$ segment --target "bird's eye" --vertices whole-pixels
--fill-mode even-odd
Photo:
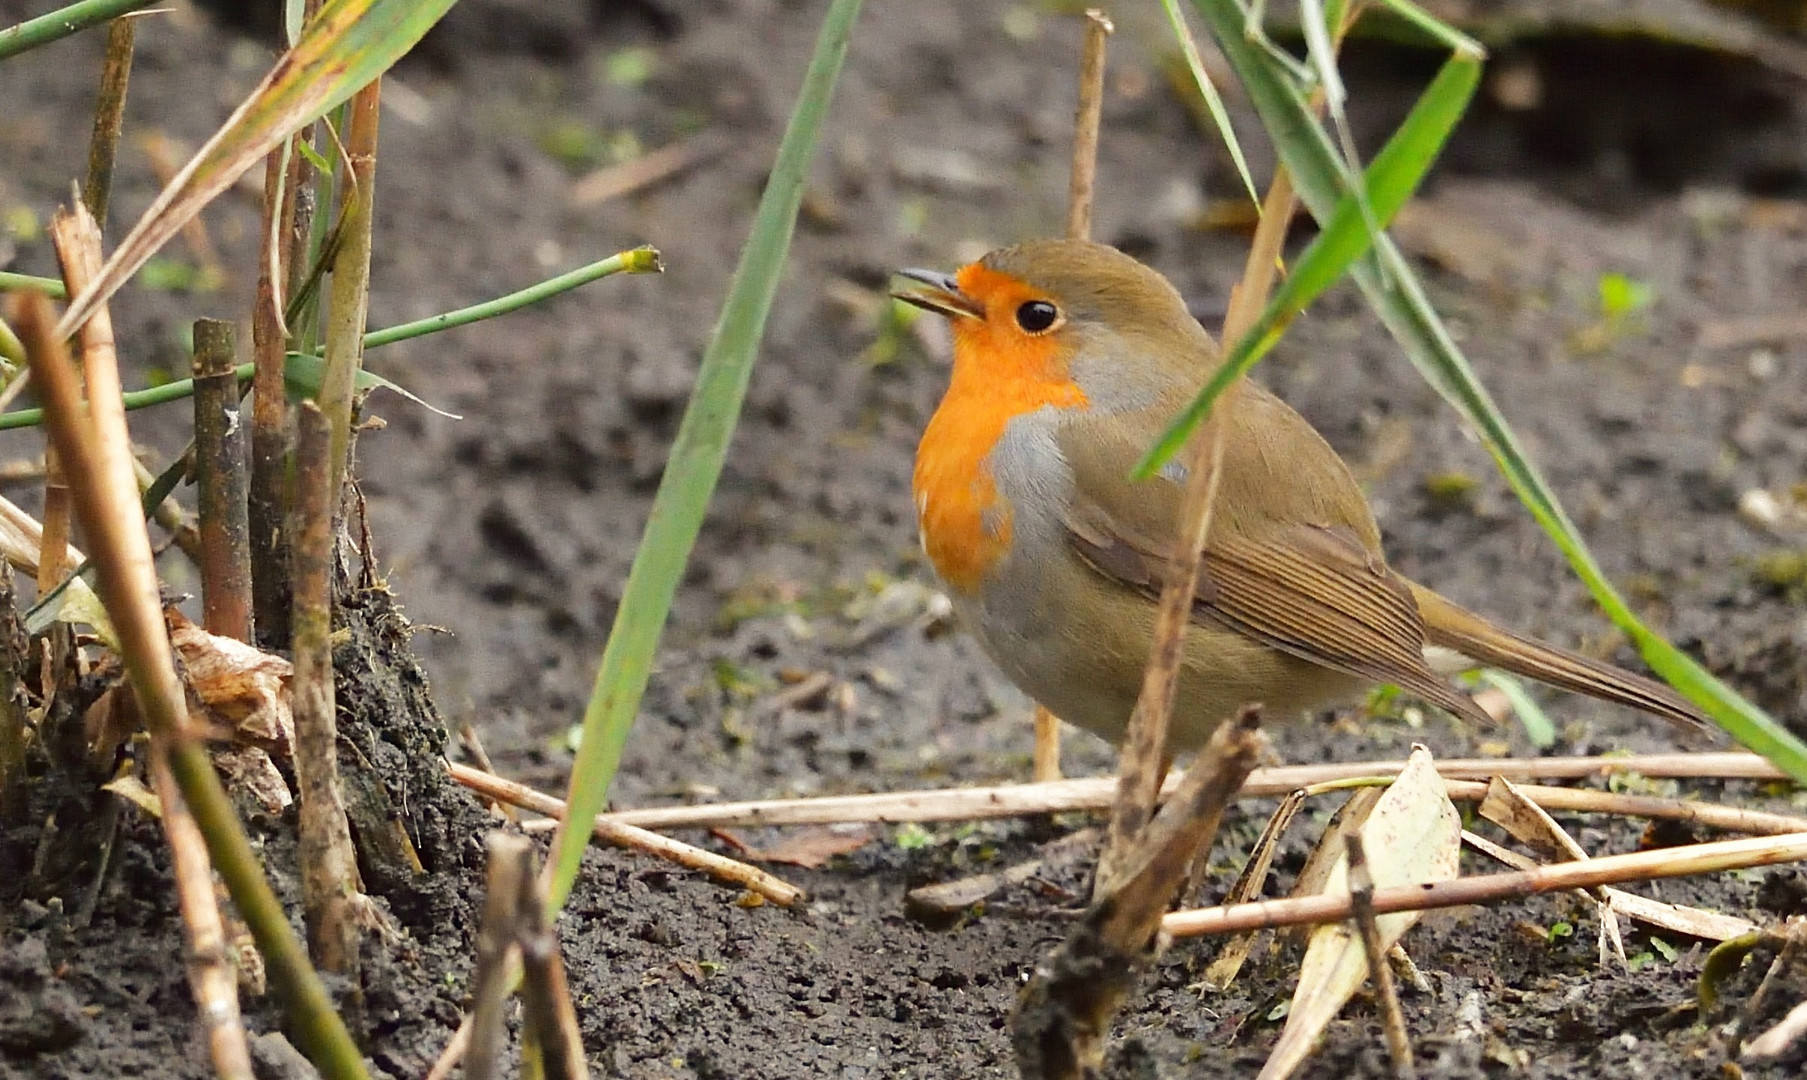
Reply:
[[[1016,320],[1021,329],[1032,334],[1042,333],[1054,326],[1060,316],[1059,310],[1054,304],[1040,300],[1025,301],[1016,311]]]

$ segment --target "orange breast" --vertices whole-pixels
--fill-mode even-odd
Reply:
[[[1026,340],[989,320],[955,320],[955,365],[949,389],[925,431],[918,450],[912,481],[923,548],[940,576],[951,588],[971,594],[1011,544],[1013,508],[997,489],[986,460],[1012,418],[1048,406],[1070,408],[1086,406],[1085,394],[1067,377],[1067,363],[1052,340]]]

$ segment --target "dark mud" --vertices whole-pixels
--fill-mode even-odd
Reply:
[[[389,422],[361,444],[379,570],[417,626],[408,634],[380,593],[348,606],[362,651],[346,654],[349,761],[379,780],[361,841],[399,823],[428,872],[418,877],[368,863],[364,875],[406,933],[365,980],[372,1059],[385,1075],[419,1077],[458,1021],[487,816],[432,768],[440,721],[473,720],[503,772],[554,789],[670,438],[813,37],[818,7],[772,3],[553,5],[467,0],[392,81],[380,155],[373,323],[390,324],[456,306],[642,241],[664,249],[666,276],[606,281],[533,312],[371,354],[371,366],[467,419],[453,423],[379,396],[371,407]],[[1025,777],[1030,743],[1025,702],[933,614],[906,493],[911,449],[946,376],[942,360],[912,341],[875,367],[870,299],[895,265],[946,265],[1060,222],[1077,28],[1066,20],[952,3],[872,6],[856,36],[744,419],[616,791],[621,802],[875,790]],[[1807,342],[1797,332],[1720,344],[1738,319],[1797,312],[1807,286],[1801,86],[1748,58],[1582,38],[1513,44],[1508,66],[1540,75],[1541,99],[1491,85],[1435,183],[1399,228],[1457,334],[1612,573],[1660,626],[1799,730],[1807,727],[1807,608],[1763,560],[1807,540],[1751,527],[1736,509],[1751,488],[1784,494],[1807,478]],[[1064,931],[1055,909],[1080,879],[1022,888],[954,929],[930,930],[903,917],[906,888],[1018,860],[1074,823],[1042,820],[892,834],[818,871],[778,868],[816,897],[806,912],[741,907],[736,892],[619,852],[593,852],[562,929],[588,1048],[601,1074],[630,1077],[1009,1076],[1007,1010],[1027,969]],[[1346,453],[1368,483],[1398,568],[1514,626],[1633,662],[1474,445],[1348,292],[1335,294],[1303,320],[1262,375]],[[1630,939],[1636,972],[1597,967],[1591,916],[1563,897],[1430,917],[1407,939],[1433,990],[1404,1000],[1429,1075],[1699,1077],[1724,1060],[1714,1032],[1689,1010],[1701,956],[1691,943]],[[70,926],[71,897],[0,895],[0,1076],[202,1076],[165,856],[154,823],[129,819],[90,926]],[[1118,15],[1096,232],[1164,269],[1215,324],[1244,241],[1195,222],[1238,194],[1234,176],[1166,87],[1159,16]],[[1195,988],[1212,949],[1182,942],[1163,959],[1122,1024],[1121,1075],[1243,1076],[1259,1067],[1290,989],[1288,953],[1255,962],[1228,994]],[[90,35],[0,67],[0,211],[50,208],[81,169],[100,42]],[[143,25],[127,126],[199,142],[262,72],[268,53],[182,6]],[[256,205],[235,194],[206,216],[236,280],[209,297],[129,289],[115,305],[125,356],[136,376],[182,367],[185,320],[246,312]],[[652,148],[701,128],[733,134],[722,156],[654,189],[591,209],[569,204],[571,177],[625,131]],[[1293,725],[1276,739],[1290,761],[1395,755],[1415,740],[1452,755],[1496,741],[1434,717]],[[1803,905],[1797,875],[1776,871],[1651,886],[1651,894],[1772,920]],[[1561,753],[1672,746],[1668,733],[1603,705],[1552,697]],[[1433,61],[1389,46],[1353,59],[1358,131],[1380,130]],[[1305,1072],[1314,1078],[1385,1073],[1375,1011],[1358,1001]],[[110,234],[116,239],[155,193],[143,154],[126,149]],[[1598,283],[1613,272],[1649,286],[1648,308],[1603,326]],[[1267,808],[1251,804],[1231,816],[1213,887],[1220,891]],[[254,822],[280,889],[293,898],[292,841],[283,822]],[[180,410],[135,414],[135,435],[169,453],[186,437]],[[48,244],[0,233],[7,268],[49,273]],[[815,671],[836,681],[819,700],[775,710],[774,691]],[[1578,830],[1590,851],[1631,850],[1636,827],[1597,821]],[[629,46],[650,50],[645,82],[611,82],[608,59]],[[1107,747],[1073,736],[1069,772],[1108,769]],[[1271,886],[1285,888],[1314,829],[1299,827]],[[1728,993],[1748,997],[1769,961],[1757,956]],[[1683,99],[1663,90],[1676,70],[1711,91]],[[1729,784],[1699,793],[1748,803],[1765,793]],[[1768,999],[1766,1017],[1800,997],[1798,977]],[[268,1002],[249,1001],[253,1028],[278,1028]],[[36,453],[34,435],[0,441],[6,457]],[[193,589],[186,566],[168,558],[166,580]],[[0,23],[37,7],[0,0]]]

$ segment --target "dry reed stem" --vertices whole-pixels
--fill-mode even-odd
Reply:
[[[114,18],[108,26],[105,58],[89,148],[88,167],[80,198],[99,225],[105,227],[118,143],[122,129],[123,116],[134,53],[136,16]]]
[[[599,821],[658,829],[977,820],[1109,808],[1117,788],[1116,778],[1098,777],[1046,783],[632,809],[599,815]],[[1454,799],[1471,801],[1485,796],[1486,780],[1494,776],[1575,780],[1630,773],[1650,777],[1786,780],[1786,776],[1758,754],[1734,753],[1514,759],[1451,759],[1435,762]],[[1726,830],[1771,833],[1807,831],[1807,819],[1683,800],[1623,795],[1598,790],[1525,786],[1520,789],[1548,810],[1595,812],[1684,821]],[[1238,796],[1244,798],[1281,797],[1299,788],[1360,778],[1388,779],[1404,767],[1403,760],[1257,768]],[[1171,776],[1162,790],[1170,794],[1180,780]]]
[[[1083,919],[1056,951],[1037,967],[1020,997],[1012,1022],[1012,1042],[1018,1066],[1025,1080],[1081,1080],[1098,1075],[1112,1019],[1133,990],[1139,973],[1156,951],[1162,917],[1193,859],[1209,847],[1225,808],[1247,776],[1265,742],[1258,729],[1258,714],[1251,708],[1217,728],[1176,795],[1140,835],[1108,889],[1100,889]]]
[[[297,213],[297,193],[302,185],[304,159],[297,148],[305,136],[298,134],[290,142],[288,168],[284,171],[281,151],[271,153],[266,165],[260,269],[253,315],[253,346],[255,366],[251,428],[251,476],[247,499],[247,524],[251,563],[255,632],[264,647],[289,647],[290,569],[286,528],[286,477],[289,448],[289,419],[284,372],[288,340],[282,311],[286,271],[293,259]]]
[[[1350,900],[1358,937],[1361,941],[1376,995],[1380,1003],[1386,1043],[1395,1076],[1402,1080],[1412,1080],[1416,1075],[1413,1053],[1391,968],[1387,960],[1373,906],[1374,883],[1368,868],[1363,840],[1359,829],[1351,829],[1345,835]]]
[[[791,906],[805,899],[806,894],[800,889],[760,869],[631,825],[627,826],[598,815],[593,826],[593,835],[603,842],[649,853],[743,887],[780,906]],[[563,801],[508,780],[453,762],[446,762],[452,780],[482,795],[563,821],[566,807]]]
[[[1110,19],[1097,9],[1087,9],[1082,54],[1066,227],[1066,236],[1071,239],[1089,239],[1093,211],[1097,153],[1099,142],[1104,85],[1106,40],[1115,29]]]
[[[547,911],[547,889],[543,876],[531,872],[531,847],[522,848],[524,866],[516,906],[518,918],[516,935],[521,955],[521,988],[526,1024],[523,1041],[528,1043],[527,1032],[539,1049],[540,1066],[544,1080],[587,1080],[589,1075],[576,1014],[570,995],[558,939]]]
[[[202,281],[216,286],[224,280],[224,272],[217,249],[212,240],[202,215],[196,213],[182,228],[181,235]],[[159,130],[141,135],[138,139],[160,189],[168,189],[189,154]]]
[[[233,324],[224,320],[200,319],[195,321],[193,367],[195,422],[195,473],[198,492],[200,559],[204,628],[211,633],[251,643],[253,618],[247,512],[247,465],[238,385]]]
[[[489,1080],[498,1075],[498,1060],[506,1038],[504,1008],[518,972],[519,952],[518,930],[522,916],[519,907],[525,888],[524,879],[531,877],[531,842],[521,836],[494,830],[486,841],[488,860],[484,906],[476,944],[476,965],[473,979],[472,1004],[468,1014],[468,1046],[463,1060],[465,1080]]]
[[[1586,862],[1567,862],[1527,870],[1376,890],[1373,898],[1376,915],[1481,904],[1503,899],[1624,882],[1701,874],[1807,860],[1807,832],[1774,837],[1756,837],[1594,858]],[[1349,897],[1319,895],[1176,912],[1163,919],[1163,930],[1177,937],[1212,935],[1256,929],[1340,921],[1352,915]]]
[[[185,926],[188,951],[188,975],[215,1073],[223,1080],[252,1080],[253,1072],[237,994],[237,975],[229,958],[226,932],[214,884],[212,864],[202,835],[175,782],[163,746],[153,742],[150,755],[153,787],[160,801],[160,820],[171,851],[177,895]]]
[[[377,143],[379,126],[381,77],[354,94],[350,104],[345,143],[347,176],[339,215],[343,238],[332,263],[331,302],[325,339],[325,369],[317,399],[331,429],[329,487],[334,496],[328,508],[335,514],[348,471],[355,378],[361,366],[368,302]]]
[[[23,698],[16,697],[19,677],[25,672],[26,642],[18,627],[15,587],[11,564],[0,558],[0,827],[18,823],[27,811],[26,713]]]
[[[350,973],[357,969],[359,927],[356,908],[360,885],[339,776],[331,638],[333,520],[334,488],[330,487],[329,434],[325,417],[310,401],[298,408],[296,519],[300,521],[293,549],[294,584],[292,705],[295,730],[294,762],[298,784],[300,861],[309,945],[316,963],[330,972]]]

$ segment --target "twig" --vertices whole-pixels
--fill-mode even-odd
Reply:
[[[654,829],[742,827],[873,822],[888,823],[976,820],[1108,808],[1118,785],[1115,778],[1099,777],[1046,783],[632,809],[600,815],[599,820]],[[1787,778],[1759,754],[1731,753],[1516,759],[1450,759],[1435,763],[1450,785],[1451,798],[1473,800],[1483,796],[1489,777],[1579,779],[1631,773],[1654,778],[1671,777],[1782,780]],[[1528,786],[1520,789],[1546,809],[1585,812],[1610,812],[1691,822],[1730,830],[1769,833],[1807,831],[1807,819],[1681,800],[1619,795],[1605,791]],[[1242,799],[1282,796],[1296,789],[1339,780],[1397,775],[1403,760],[1256,769],[1239,795]],[[1170,777],[1163,790],[1170,793],[1179,781]]]
[[[1249,773],[1264,742],[1256,726],[1258,713],[1251,709],[1218,727],[1174,798],[1146,828],[1107,889],[1099,891],[1081,923],[1051,957],[1037,967],[1019,999],[1012,1023],[1012,1045],[1024,1080],[1079,1080],[1099,1074],[1110,1024],[1155,950],[1163,914],[1184,878],[1188,863],[1208,848],[1226,806]]]
[[[215,1072],[223,1080],[252,1080],[253,1072],[238,1000],[236,975],[228,958],[225,928],[213,882],[213,870],[203,837],[176,784],[163,747],[154,743],[150,751],[152,783],[160,802],[160,818],[171,853],[179,903],[187,935],[189,979]]]
[[[334,489],[328,486],[330,441],[325,417],[308,401],[297,410],[298,436],[295,518],[300,522],[293,550],[294,616],[292,696],[295,728],[294,760],[299,790],[299,843],[304,903],[310,948],[316,962],[327,970],[349,974],[357,969],[359,945],[355,905],[360,886],[339,777],[331,637],[333,517]]]
[[[627,826],[598,815],[593,826],[593,836],[606,843],[642,851],[742,886],[780,906],[791,906],[806,898],[803,891],[760,869],[631,825]],[[449,761],[447,766],[453,780],[478,793],[562,821],[566,810],[564,802],[516,783]]]
[[[1758,932],[1759,927],[1748,920],[1688,906],[1668,903],[1610,887],[1601,887],[1606,902],[1614,913],[1661,928],[1716,942],[1727,941],[1745,934]],[[1472,848],[1514,869],[1528,870],[1540,865],[1534,860],[1466,830],[1462,834],[1463,842]]]
[[[1062,778],[1061,763],[1061,730],[1059,718],[1043,706],[1037,705],[1034,714],[1033,779],[1038,783],[1056,782]]]
[[[1585,862],[1567,862],[1528,870],[1377,890],[1373,899],[1376,914],[1481,904],[1509,898],[1630,881],[1693,875],[1807,860],[1807,832],[1782,836],[1749,838],[1595,858]],[[1352,913],[1348,896],[1319,895],[1178,912],[1165,917],[1162,929],[1176,937],[1223,934],[1250,929],[1324,923],[1348,919]]]
[[[195,472],[198,491],[200,558],[204,627],[208,632],[248,643],[252,641],[252,606],[247,515],[247,466],[235,358],[234,327],[229,321],[202,318],[194,323],[195,436]]]
[[[1066,236],[1072,239],[1087,239],[1090,233],[1104,82],[1106,38],[1115,30],[1111,20],[1098,8],[1085,11],[1086,23],[1082,55],[1067,217]]]
[[[589,1075],[574,1007],[571,1001],[558,941],[547,910],[546,883],[540,875],[528,871],[520,876],[517,906],[517,939],[520,947],[522,971],[521,988],[527,1028],[539,1050],[545,1080],[587,1080]],[[530,848],[523,848],[525,868],[530,871]]]
[[[1041,875],[1050,864],[1080,857],[1102,838],[1102,832],[1094,827],[1076,831],[1049,843],[1033,858],[998,871],[911,889],[906,895],[907,907],[915,914],[932,917],[944,917],[956,915],[1006,889]]]
[[[254,624],[259,643],[269,648],[287,648],[290,642],[289,613],[291,603],[285,485],[289,447],[288,410],[284,373],[287,338],[282,309],[286,269],[291,263],[297,217],[297,192],[302,186],[304,160],[298,148],[305,135],[297,134],[287,146],[287,169],[282,150],[271,153],[266,165],[262,243],[253,322],[254,362],[250,484],[247,496],[247,523],[252,577]]]
[[[486,773],[497,774],[493,763],[482,744],[477,730],[469,720],[463,720],[460,724],[458,733],[461,745],[478,769]],[[519,818],[515,807],[492,799],[488,800],[491,806],[503,813],[510,821],[518,823]]]
[[[100,227],[105,225],[119,137],[121,132],[129,79],[133,60],[136,18],[122,17],[113,20],[108,27],[106,53],[89,149],[88,169],[82,191],[82,199]]]
[[[1738,348],[1765,342],[1781,343],[1807,338],[1807,317],[1797,311],[1783,313],[1716,320],[1705,323],[1700,330],[1698,342],[1702,348],[1712,350]]]
[[[56,335],[48,300],[38,294],[25,298],[21,328],[53,440],[67,470],[75,510],[94,555],[99,590],[118,635],[126,669],[152,736],[166,741],[172,769],[238,909],[251,928],[287,1010],[291,1028],[317,1066],[335,1080],[366,1077],[363,1060],[308,962],[263,874],[204,748],[188,730],[184,691],[174,669],[149,542],[136,493],[117,368],[112,366],[110,323],[104,306],[83,327],[84,357],[93,361],[87,376],[93,396],[86,412],[63,341]],[[79,204],[73,212],[90,238],[71,286],[85,285],[100,266],[98,229]]]
[[[574,206],[589,207],[633,192],[665,180],[717,156],[731,144],[731,140],[718,132],[706,132],[663,147],[632,160],[593,171],[575,182],[571,190],[571,201]]]
[[[518,930],[522,916],[520,905],[526,882],[532,876],[530,862],[531,842],[520,836],[494,830],[487,839],[488,862],[484,908],[476,943],[476,969],[473,979],[472,1004],[468,1016],[468,1045],[464,1058],[466,1080],[490,1080],[497,1075],[497,1061],[505,1039],[504,1007],[518,973],[519,953]]]
[[[472,1035],[473,1025],[471,1016],[467,1014],[462,1021],[426,1075],[425,1080],[448,1080],[452,1072],[464,1058],[468,1052]]]
[[[1367,864],[1364,844],[1358,828],[1345,833],[1350,904],[1380,1005],[1388,1050],[1395,1074],[1401,1080],[1413,1080],[1416,1074],[1412,1047],[1373,907],[1374,884]]]
[[[1252,848],[1242,871],[1223,900],[1226,905],[1250,901],[1259,897],[1276,853],[1280,839],[1305,802],[1308,793],[1302,788],[1289,793],[1270,817]],[[1253,933],[1237,935],[1221,947],[1204,974],[1202,982],[1219,991],[1227,989],[1234,980],[1252,950],[1256,937]],[[1198,896],[1202,884],[1195,869],[1195,881],[1190,883],[1185,900]],[[1207,868],[1209,860],[1200,860]]]
[[[1739,1056],[1746,1061],[1759,1061],[1780,1056],[1807,1035],[1807,1000],[1796,1005],[1777,1023],[1744,1045]]]

